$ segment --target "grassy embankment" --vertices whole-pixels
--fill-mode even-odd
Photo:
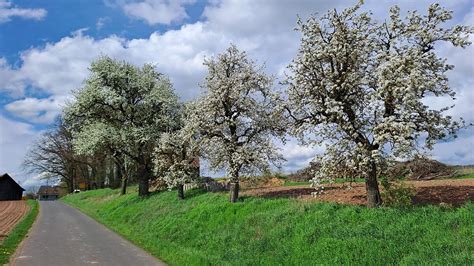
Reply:
[[[120,197],[117,190],[103,189],[71,195],[62,199],[67,203],[76,207],[156,256],[172,265],[198,265],[207,264],[230,265],[301,265],[324,264],[432,264],[445,265],[449,264],[470,265],[474,264],[474,226],[474,205],[470,203],[460,208],[445,208],[432,206],[420,207],[368,209],[364,207],[298,201],[293,199],[276,199],[244,198],[243,202],[233,204],[227,203],[227,194],[217,193],[202,193],[196,190],[187,192],[187,199],[183,201],[177,199],[176,191],[156,193],[142,200],[134,192]]]
[[[474,178],[474,167],[457,167],[457,172],[455,176],[452,178],[456,179],[459,179]]]
[[[0,265],[7,264],[9,260],[11,255],[13,254],[17,247],[26,235],[35,220],[39,210],[38,202],[34,200],[28,200],[27,202],[30,208],[25,216],[21,222],[16,225],[16,226],[2,242],[0,242]]]

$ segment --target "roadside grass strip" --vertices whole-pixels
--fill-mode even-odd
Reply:
[[[241,202],[229,204],[227,193],[207,193],[197,190],[186,191],[186,200],[178,200],[176,191],[157,192],[145,198],[139,198],[131,188],[128,195],[119,196],[119,190],[103,189],[66,196],[62,200],[77,208],[154,255],[172,265],[338,265],[342,264],[359,265],[391,265],[395,264],[426,265],[474,265],[474,205],[470,202],[458,208],[434,206],[414,206],[395,208],[387,207],[372,209],[360,206],[349,206],[330,203],[307,202],[284,198],[268,199],[244,196]]]
[[[13,254],[18,246],[27,234],[29,230],[34,222],[38,214],[39,210],[39,205],[37,201],[33,200],[28,200],[27,203],[30,207],[29,211],[22,220],[15,227],[1,243],[0,241],[0,265],[4,265],[8,263],[11,255]]]

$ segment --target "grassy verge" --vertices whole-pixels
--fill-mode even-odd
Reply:
[[[17,247],[26,235],[35,220],[39,210],[38,202],[34,200],[28,200],[27,202],[30,207],[28,212],[21,222],[16,225],[16,226],[10,233],[0,244],[0,266],[8,263],[10,257],[14,252]]]
[[[304,182],[290,181],[285,181],[284,186],[306,186],[304,185],[309,186],[310,184],[310,182],[306,181],[307,182],[302,181]]]
[[[104,189],[71,195],[62,199],[67,203],[74,206],[171,265],[201,265],[205,264],[226,265],[299,265],[328,264],[433,264],[444,265],[448,264],[469,265],[474,264],[474,227],[474,204],[468,204],[458,209],[429,206],[421,207],[368,209],[364,207],[298,201],[291,199],[265,199],[246,197],[242,202],[231,204],[227,202],[227,195],[192,191],[187,192],[188,199],[179,201],[175,191],[157,193],[141,200],[135,193],[119,196],[116,190]]]
[[[457,172],[452,178],[453,179],[459,179],[474,178],[474,167],[458,167]]]

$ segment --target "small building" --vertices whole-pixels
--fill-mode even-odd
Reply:
[[[58,187],[54,186],[41,186],[38,191],[37,194],[39,200],[57,200],[59,197],[60,193]]]
[[[17,200],[21,200],[22,198],[23,191],[25,191],[13,178],[6,173],[0,176],[0,201]]]

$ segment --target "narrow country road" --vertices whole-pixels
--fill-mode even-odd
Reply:
[[[58,201],[40,201],[40,213],[30,233],[15,255],[16,256],[13,260],[13,265],[86,265],[90,264],[105,265],[166,265],[116,234],[77,210]]]

